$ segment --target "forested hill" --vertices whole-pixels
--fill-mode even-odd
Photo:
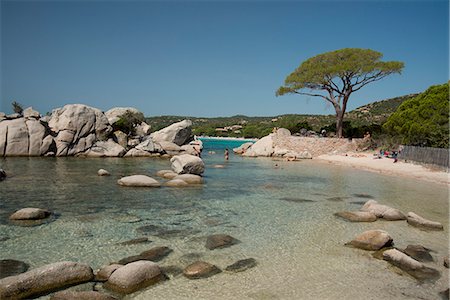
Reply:
[[[335,115],[306,115],[291,114],[271,117],[251,117],[242,115],[238,115],[229,117],[219,117],[209,118],[186,116],[163,116],[147,117],[146,122],[152,126],[152,131],[158,130],[171,124],[185,119],[189,119],[193,121],[193,130],[195,135],[220,136],[247,137],[261,137],[271,132],[274,127],[282,127],[290,129],[293,134],[304,128],[318,132],[323,128],[327,127],[329,129],[335,121]],[[412,94],[399,97],[374,102],[357,108],[351,111],[346,114],[345,121],[353,127],[369,127],[374,125],[379,126],[393,113],[402,102],[418,95]]]

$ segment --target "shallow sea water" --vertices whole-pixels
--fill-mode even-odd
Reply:
[[[175,276],[164,282],[125,297],[129,299],[393,299],[441,299],[438,293],[448,288],[448,270],[442,266],[442,258],[448,254],[448,187],[412,179],[387,176],[311,160],[296,162],[275,161],[263,158],[244,158],[232,155],[227,163],[223,159],[223,148],[236,145],[221,141],[217,143],[207,141],[202,155],[206,165],[205,184],[197,187],[179,188],[127,188],[116,185],[116,180],[126,175],[141,174],[154,175],[158,170],[170,168],[170,162],[164,159],[132,158],[85,159],[81,158],[7,158],[0,161],[0,165],[10,176],[0,184],[0,239],[1,259],[19,259],[35,267],[63,260],[86,262],[95,269],[124,257],[134,255],[156,246],[167,246],[175,250],[159,265],[184,267],[191,262],[190,255],[215,264],[222,269],[240,259],[254,257],[258,263],[256,267],[240,273],[225,272],[206,279],[188,280],[181,275]],[[431,249],[435,262],[426,264],[441,271],[442,277],[434,283],[421,283],[385,262],[372,257],[370,252],[343,246],[356,235],[368,229],[380,229],[389,231],[397,248],[404,248],[409,244],[420,244]],[[335,212],[343,210],[357,210],[371,198],[406,212],[413,211],[429,219],[441,222],[446,227],[444,232],[426,232],[410,226],[404,221],[390,222],[379,220],[373,223],[349,223],[332,216]],[[21,207],[42,207],[54,211],[58,216],[53,222],[35,227],[19,227],[9,223],[8,216]],[[206,236],[217,233],[230,234],[242,242],[229,248],[210,251],[204,247]],[[118,243],[146,235],[152,242],[125,246]],[[142,232],[137,229],[147,225],[157,226],[162,232],[158,237],[152,232]],[[113,176],[99,177],[96,173],[99,168],[106,168]],[[224,168],[214,168],[221,163]]]

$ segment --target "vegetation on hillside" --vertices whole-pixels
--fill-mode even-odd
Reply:
[[[447,148],[449,147],[449,84],[443,84],[431,87],[423,93],[402,103],[395,112],[389,118],[383,127],[389,134],[398,136],[403,144]]]

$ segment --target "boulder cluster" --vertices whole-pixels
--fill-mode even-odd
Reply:
[[[429,252],[433,251],[420,245],[409,245],[404,249],[399,249],[394,247],[394,240],[390,234],[383,230],[368,230],[356,236],[349,242],[345,245],[369,251],[375,251],[373,255],[375,258],[382,259],[399,268],[421,282],[426,281],[436,281],[441,275],[440,271],[426,264],[435,260]],[[362,207],[360,211],[344,211],[336,213],[336,216],[351,222],[373,222],[380,218],[389,221],[395,221],[406,220],[408,224],[423,230],[443,230],[442,224],[428,220],[412,212],[405,215],[399,210],[386,205],[380,204],[374,200],[368,200]],[[448,267],[448,256],[443,258],[443,266]]]
[[[104,113],[96,108],[80,104],[70,104],[60,108],[54,109],[50,115],[42,116],[30,107],[24,110],[22,114],[15,114],[7,115],[0,112],[0,156],[76,156],[99,157],[123,157],[173,155],[185,153],[197,154],[201,148],[201,142],[190,143],[193,139],[191,128],[193,123],[187,119],[152,133],[149,125],[144,122],[134,124],[132,132],[124,132],[118,129],[130,113],[143,115],[136,108],[113,108]]]

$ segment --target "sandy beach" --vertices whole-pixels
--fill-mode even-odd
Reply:
[[[431,168],[416,164],[405,162],[400,159],[397,163],[393,163],[393,159],[384,157],[380,159],[374,157],[372,152],[363,152],[365,153],[357,152],[359,153],[335,154],[327,154],[318,156],[316,159],[339,165],[343,165],[366,170],[392,176],[404,176],[446,185],[450,185],[450,178],[449,173],[442,170]]]

